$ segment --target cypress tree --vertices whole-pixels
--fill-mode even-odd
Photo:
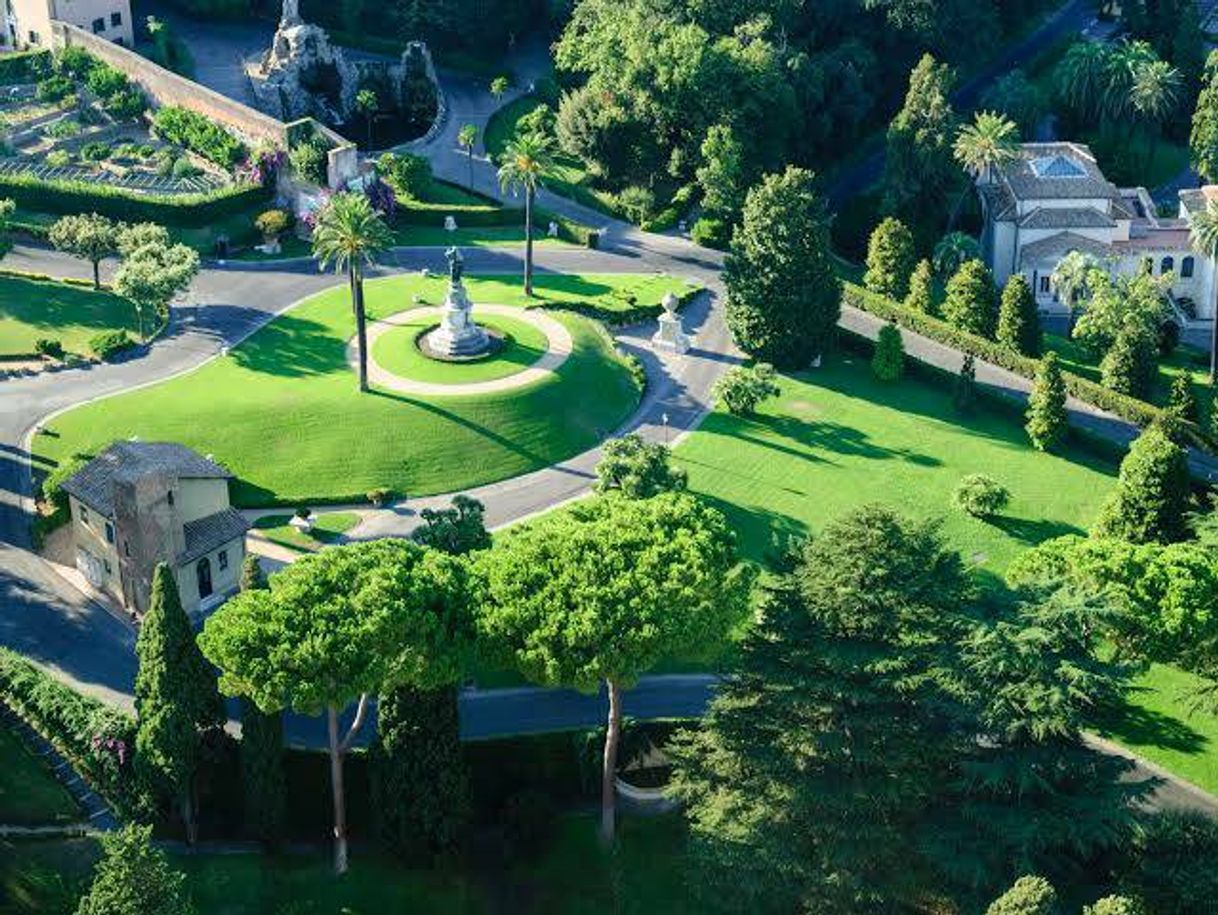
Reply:
[[[1211,52],[1205,66],[1202,81],[1202,88],[1197,100],[1190,137],[1191,165],[1208,182],[1218,182],[1218,51]]]
[[[129,825],[118,831],[104,834],[100,838],[102,856],[95,868],[91,885],[76,908],[76,915],[192,915],[195,911],[184,889],[184,876],[172,868],[164,851],[152,845],[152,826]]]
[[[947,283],[945,300],[942,308],[943,316],[950,324],[962,330],[984,337],[993,337],[996,316],[995,289],[990,271],[980,260],[970,259],[963,264]]]
[[[1068,429],[1068,415],[1066,409],[1067,394],[1055,351],[1049,351],[1040,362],[1030,397],[1025,428],[1034,448],[1042,451],[1051,450],[1064,436]]]
[[[1101,362],[1101,380],[1104,386],[1116,392],[1144,400],[1148,396],[1156,366],[1154,342],[1143,331],[1131,326],[1120,331]]]
[[[915,268],[916,255],[913,235],[903,223],[894,217],[887,217],[879,223],[870,236],[866,261],[867,268],[863,278],[864,287],[872,292],[899,301],[903,300],[908,294],[911,275]]]
[[[997,341],[1025,356],[1040,357],[1042,338],[1038,312],[1031,288],[1023,274],[1012,274],[1002,292],[996,336]]]
[[[189,620],[182,607],[174,575],[163,562],[154,571],[149,608],[141,624],[136,646],[138,665],[135,686],[135,701],[138,723],[135,745],[135,764],[160,802],[177,804],[190,843],[197,839],[197,789],[196,782],[202,732],[222,725],[225,717],[214,671],[201,654]]]
[[[965,354],[961,369],[955,381],[953,389],[953,405],[960,414],[968,414],[972,409],[976,398],[975,359],[971,354]]]
[[[918,262],[909,280],[909,293],[905,300],[905,305],[913,310],[934,316],[938,316],[938,308],[934,298],[934,289],[933,285],[934,271],[930,260],[924,258]]]
[[[871,366],[876,377],[883,381],[892,382],[900,379],[904,368],[904,354],[902,337],[899,329],[894,324],[888,323],[880,329],[875,345]]]
[[[1174,417],[1183,422],[1196,422],[1198,418],[1198,405],[1192,390],[1192,381],[1187,372],[1176,376],[1172,384],[1167,409]]]
[[[254,590],[261,590],[268,587],[267,578],[256,555],[247,553],[243,562],[240,580],[240,588],[242,592]]]
[[[1184,539],[1188,532],[1186,517],[1190,494],[1190,483],[1186,453],[1158,423],[1142,431],[1121,463],[1117,486],[1103,507],[1092,533],[1098,537],[1109,537],[1136,543],[1160,542],[1167,543]]]

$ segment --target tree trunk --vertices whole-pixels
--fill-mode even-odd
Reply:
[[[336,874],[341,875],[348,870],[348,853],[345,802],[343,779],[343,750],[338,739],[338,710],[334,705],[327,708],[330,764],[334,822],[334,866]]]
[[[100,290],[100,273],[99,269],[100,261],[96,259],[92,261],[94,289],[96,290]]]
[[[180,815],[183,822],[187,844],[192,846],[197,842],[198,836],[197,820],[195,815],[194,786],[192,776],[191,783],[182,794],[179,801],[180,807]]]
[[[469,175],[469,180],[468,185],[470,190],[474,191],[473,160],[473,144],[471,143],[467,148],[468,169]]]
[[[621,695],[619,686],[612,681],[607,681],[609,709],[603,759],[602,798],[602,818],[600,834],[601,843],[605,846],[612,844],[615,834],[615,779],[621,731]]]
[[[949,216],[949,220],[944,234],[950,234],[953,230],[965,200],[969,192],[973,186],[972,180],[970,179],[956,201]]]
[[[364,394],[368,391],[367,368],[367,344],[366,323],[362,279],[358,266],[353,263],[349,268],[349,279],[351,287],[353,310],[357,333],[358,370],[359,378],[359,391]]]
[[[526,296],[533,296],[533,207],[535,191],[532,187],[526,189],[525,202],[526,237],[525,256],[524,291]]]

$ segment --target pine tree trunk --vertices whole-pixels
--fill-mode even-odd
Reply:
[[[531,187],[526,190],[525,202],[526,238],[524,290],[526,296],[533,296],[533,207],[535,190]]]
[[[361,393],[366,393],[368,389],[367,368],[367,344],[366,321],[362,280],[358,266],[353,263],[349,268],[349,277],[357,335],[359,389]]]
[[[95,259],[92,263],[93,269],[93,281],[95,290],[100,290],[100,261]]]
[[[195,814],[193,777],[191,783],[183,793],[180,799],[180,814],[183,822],[187,844],[192,846],[197,842],[198,836],[197,820]]]
[[[603,758],[602,794],[602,818],[600,834],[601,843],[605,846],[612,844],[615,833],[615,817],[616,797],[615,780],[621,731],[621,695],[619,686],[612,681],[607,681],[609,708],[607,727]]]
[[[343,751],[340,746],[338,734],[338,709],[330,705],[327,710],[331,780],[334,821],[334,866],[336,874],[341,875],[348,870],[348,853],[345,802],[343,779]]]
[[[468,169],[469,175],[469,188],[472,192],[474,188],[473,163],[473,143],[467,148]]]

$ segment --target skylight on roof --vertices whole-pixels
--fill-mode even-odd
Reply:
[[[1030,164],[1035,175],[1040,178],[1084,178],[1087,174],[1086,169],[1075,159],[1062,155],[1056,155],[1033,159]]]

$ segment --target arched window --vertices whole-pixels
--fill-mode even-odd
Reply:
[[[1160,271],[1161,275],[1167,273],[1174,269],[1174,258],[1170,256],[1166,256],[1161,260]]]
[[[1194,275],[1195,263],[1194,257],[1190,256],[1185,256],[1182,260],[1180,274],[1181,278],[1190,278]]]
[[[213,593],[212,574],[210,561],[208,557],[204,557],[197,562],[196,569],[198,592],[200,599],[206,598]]]

